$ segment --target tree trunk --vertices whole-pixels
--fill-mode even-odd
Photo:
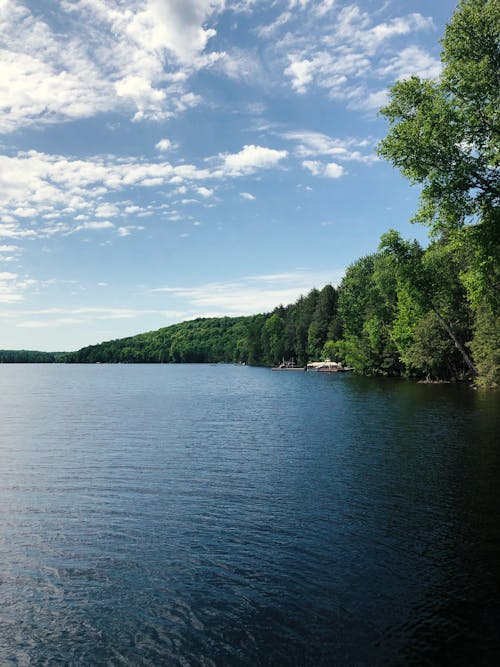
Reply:
[[[445,329],[453,341],[455,345],[462,355],[466,364],[470,370],[473,376],[477,376],[478,372],[472,360],[464,348],[458,340],[453,331],[450,325],[446,321],[435,306],[432,306],[432,310],[436,315],[440,323]]]

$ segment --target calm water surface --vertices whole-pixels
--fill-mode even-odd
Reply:
[[[0,370],[0,665],[459,665],[492,667],[500,663],[500,444],[497,440],[499,396],[456,386],[433,386],[324,374],[274,373],[266,369],[226,366],[1,365]]]

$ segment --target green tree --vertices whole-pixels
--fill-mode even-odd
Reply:
[[[426,376],[428,380],[437,379],[455,379],[462,374],[461,356],[450,338],[441,325],[434,312],[430,311],[417,322],[412,334],[412,342],[406,351],[405,356],[406,363]]]
[[[311,322],[308,329],[308,339],[307,350],[309,358],[319,358],[322,349],[327,339],[329,330],[337,313],[338,294],[335,288],[328,283],[319,293],[316,305]]]
[[[284,355],[284,342],[283,337],[285,324],[283,319],[276,313],[275,313],[266,320],[262,330],[262,343],[265,360],[265,362],[273,365],[278,363]]]
[[[398,82],[392,87],[389,104],[380,111],[389,120],[389,132],[379,146],[379,154],[387,159],[415,184],[422,185],[420,206],[413,220],[429,225],[434,236],[451,249],[460,264],[459,279],[466,288],[468,300],[475,316],[474,335],[471,344],[483,378],[494,378],[496,373],[495,349],[486,347],[493,344],[494,337],[483,332],[496,330],[500,307],[500,3],[496,0],[460,0],[457,10],[446,29],[441,57],[443,68],[440,81],[421,80],[417,77]],[[476,370],[454,329],[438,307],[433,309],[439,322],[462,348],[463,355],[472,373]]]
[[[379,144],[379,153],[397,167],[414,183],[422,184],[421,205],[415,219],[429,224],[438,230],[456,229],[473,220],[478,224],[490,224],[489,213],[498,207],[500,199],[498,172],[500,160],[500,4],[497,0],[461,0],[457,10],[446,30],[442,50],[443,73],[440,81],[421,80],[417,76],[397,83],[392,87],[389,104],[380,111],[390,121],[389,135]]]
[[[399,374],[402,369],[397,348],[391,337],[391,328],[394,315],[395,293],[394,270],[391,277],[391,265],[386,254],[374,254],[360,259],[348,268],[339,290],[339,312],[344,334],[343,340],[337,346],[338,359],[362,373],[390,375]]]
[[[475,358],[480,376],[478,384],[488,386],[500,386],[500,316],[492,311],[491,307],[488,303],[484,303],[477,309],[474,330],[474,336],[470,346]]]
[[[415,241],[411,242],[403,240],[397,231],[391,230],[381,237],[381,248],[392,254],[396,262],[396,270],[399,283],[399,311],[395,321],[393,333],[404,351],[412,343],[411,330],[425,313],[432,311],[442,327],[458,349],[471,373],[477,376],[477,371],[470,354],[466,348],[466,344],[470,331],[468,327],[469,314],[463,288],[458,280],[459,268],[456,264],[454,255],[445,243],[434,243],[426,251]]]

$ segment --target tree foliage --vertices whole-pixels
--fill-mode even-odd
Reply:
[[[389,120],[389,132],[379,145],[379,152],[414,183],[422,186],[420,206],[413,220],[429,225],[433,236],[440,241],[425,252],[387,235],[383,242],[391,249],[406,273],[408,288],[422,308],[434,313],[419,330],[420,342],[437,323],[446,331],[473,374],[479,371],[480,381],[496,382],[497,350],[493,346],[498,344],[500,299],[500,4],[497,0],[461,0],[445,32],[441,57],[443,67],[440,81],[421,80],[417,77],[397,82],[391,90],[389,104],[380,111]],[[472,325],[472,339],[469,347],[464,343]],[[410,356],[415,359],[415,347]]]
[[[63,360],[64,356],[64,353],[59,353],[22,350],[0,350],[0,363],[52,363]]]
[[[379,153],[391,162],[414,183],[422,184],[421,205],[415,220],[429,224],[437,231],[458,229],[466,223],[490,224],[490,213],[498,208],[500,200],[499,169],[500,161],[500,5],[496,0],[462,0],[445,33],[442,55],[443,71],[440,81],[422,80],[415,76],[395,84],[391,91],[389,104],[380,111],[389,120],[390,128],[387,137],[380,142]]]

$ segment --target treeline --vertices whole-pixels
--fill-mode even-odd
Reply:
[[[0,350],[0,363],[52,363],[63,360],[65,355],[62,353],[58,353],[23,350]]]
[[[288,306],[279,306],[270,313],[246,317],[197,319],[135,336],[87,347],[66,355],[64,360],[71,363],[182,363],[225,362],[271,365],[293,358],[299,366],[309,361],[328,358],[342,362],[362,374],[423,378],[434,380],[476,380],[489,385],[500,383],[499,332],[498,303],[485,299],[475,308],[471,302],[461,277],[467,273],[468,259],[462,248],[455,249],[442,241],[432,242],[425,251],[417,242],[404,241],[396,231],[384,235],[378,252],[360,259],[351,265],[338,288],[328,284],[320,290],[314,289]]]
[[[72,363],[205,363],[209,362],[244,363],[255,365],[273,365],[284,359],[295,359],[298,364],[305,364],[308,359],[320,357],[323,348],[329,337],[338,337],[340,329],[337,317],[338,291],[328,284],[320,291],[315,289],[289,306],[279,306],[271,313],[244,317],[200,318],[139,335],[87,347],[65,356],[65,361]]]
[[[442,240],[431,243],[425,251],[417,242],[404,241],[397,232],[391,231],[383,236],[378,253],[362,258],[349,267],[340,287],[338,317],[342,330],[342,339],[327,342],[322,355],[335,357],[364,374],[387,375],[425,378],[435,380],[469,379],[490,385],[500,383],[498,292],[485,293],[477,304],[470,300],[464,281],[472,264],[464,246],[453,246]]]

